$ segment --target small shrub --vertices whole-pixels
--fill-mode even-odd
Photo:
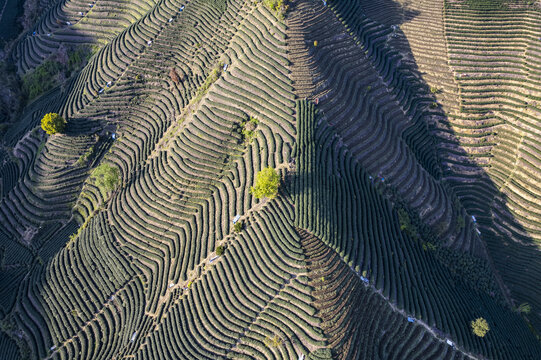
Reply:
[[[76,162],[75,165],[80,166],[86,166],[88,162],[89,158],[90,158],[94,151],[94,146],[92,146],[83,154],[82,154]]]
[[[483,318],[479,318],[474,321],[472,319],[471,324],[472,330],[475,335],[483,338],[490,329],[487,321]]]
[[[416,226],[411,223],[411,220],[406,210],[402,208],[401,208],[399,209],[398,210],[398,214],[400,226],[400,230],[404,232],[413,238],[416,239],[418,238],[418,232]]]
[[[234,230],[236,233],[240,233],[243,229],[244,225],[243,227],[243,222],[241,221],[239,221],[234,224]]]
[[[456,231],[461,231],[465,226],[465,220],[464,216],[458,216],[456,226]]]
[[[436,236],[441,237],[445,232],[447,228],[447,222],[443,220],[442,220],[434,226],[434,231],[436,235]]]
[[[264,344],[268,347],[277,347],[281,345],[282,344],[282,340],[277,336],[279,335],[276,335],[271,338],[272,337],[268,336],[264,339]]]
[[[66,124],[66,120],[56,113],[48,113],[42,118],[41,123],[42,128],[46,133],[50,135],[63,132],[65,128]]]
[[[174,83],[178,85],[180,83],[181,79],[181,78],[177,72],[176,69],[172,68],[171,67],[169,74],[169,76]]]
[[[198,90],[195,97],[195,102],[199,102],[202,98],[207,92],[211,85],[218,80],[221,75],[222,71],[223,64],[219,63],[210,73],[207,77],[205,81]]]
[[[216,249],[216,255],[220,256],[223,255],[224,251],[225,251],[225,247],[223,246],[218,246]]]
[[[274,168],[268,167],[261,170],[261,171],[256,174],[255,186],[250,188],[250,192],[254,197],[259,198],[257,199],[266,197],[271,199],[277,196],[280,179],[278,172]]]
[[[432,94],[436,94],[440,93],[440,89],[439,89],[436,87],[432,86],[431,88],[430,86],[430,91]]]
[[[531,305],[527,303],[522,303],[517,309],[518,312],[520,313],[529,314],[531,311]]]

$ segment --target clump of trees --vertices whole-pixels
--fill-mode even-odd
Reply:
[[[61,65],[59,62],[49,59],[44,62],[33,71],[23,76],[22,80],[22,89],[28,100],[31,100],[37,97],[46,91],[53,88],[57,83],[56,78],[61,69]]]
[[[272,11],[276,15],[278,19],[282,20],[285,18],[285,14],[290,6],[286,5],[287,0],[263,0],[264,5]]]
[[[74,74],[82,68],[97,48],[86,45],[81,45],[75,48],[66,48],[61,46],[54,55],[49,58],[34,70],[24,75],[22,79],[22,90],[28,101],[37,97],[56,86],[61,85]]]
[[[102,193],[107,193],[115,189],[119,182],[120,178],[120,172],[118,168],[108,163],[102,163],[92,172],[91,177],[91,181],[94,181],[95,185],[99,188]]]
[[[244,121],[242,124],[243,129],[242,130],[242,134],[246,142],[251,142],[255,134],[255,131],[259,122],[256,118],[252,117],[250,117],[249,121]]]
[[[22,92],[20,79],[16,72],[17,69],[13,63],[4,60],[0,62],[0,77],[1,81],[0,90],[0,136],[2,135],[3,131],[7,129],[10,124],[20,118],[20,111],[23,105],[24,99]]]
[[[67,123],[66,120],[56,113],[48,113],[42,118],[41,123],[42,128],[47,134],[51,135],[63,132]]]
[[[266,197],[271,199],[277,196],[280,179],[278,172],[274,168],[268,167],[261,170],[261,171],[256,174],[255,184],[256,185],[250,188],[250,192],[254,197],[259,198],[257,199]]]
[[[477,318],[476,320],[472,320],[471,323],[472,330],[475,335],[480,337],[484,337],[486,334],[490,329],[490,328],[487,321],[483,318]]]
[[[234,123],[232,131],[237,133],[240,135],[239,144],[243,144],[247,145],[251,143],[254,138],[256,134],[256,130],[259,122],[255,117],[246,115],[245,119],[239,123]]]

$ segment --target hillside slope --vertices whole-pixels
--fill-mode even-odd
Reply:
[[[540,183],[536,171],[537,57],[538,9],[525,7],[471,10],[469,1],[414,1],[290,1],[285,16],[261,3],[238,0],[80,1],[43,1],[45,9],[31,33],[20,38],[10,54],[20,74],[30,72],[66,49],[92,45],[94,53],[80,72],[28,103],[20,120],[8,129],[0,149],[0,353],[7,359],[296,359],[304,354],[309,359],[541,359],[539,273],[536,197]],[[506,58],[522,75],[497,73],[487,47],[474,57],[459,45],[491,38],[510,54]],[[250,191],[258,171],[271,166],[279,172],[282,184],[275,199],[256,199]],[[56,111],[69,121],[64,134],[46,135],[39,126],[43,114]],[[110,167],[118,170],[118,182],[110,192],[96,181],[95,172]],[[491,328],[484,338],[473,334],[470,322],[482,316]],[[489,12],[490,22],[510,28],[502,40],[479,17]],[[528,315],[515,309],[525,302],[532,307]],[[438,44],[428,48],[422,37]]]

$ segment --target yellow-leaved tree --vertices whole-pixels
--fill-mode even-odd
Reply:
[[[487,321],[483,318],[477,318],[474,322],[472,319],[471,324],[472,330],[474,334],[480,337],[484,337],[486,334],[490,329]]]
[[[65,128],[66,124],[66,120],[56,113],[48,113],[42,118],[41,123],[42,128],[46,133],[50,135],[63,132]]]

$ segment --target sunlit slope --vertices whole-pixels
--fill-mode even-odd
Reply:
[[[117,140],[109,144],[99,160],[120,167],[124,187],[109,199],[85,178],[81,196],[72,200],[78,219],[88,224],[74,237],[67,239],[74,229],[64,237],[66,246],[56,254],[26,263],[29,273],[19,292],[15,306],[5,308],[8,321],[24,331],[24,339],[34,357],[72,358],[80,352],[83,358],[105,358],[128,355],[159,357],[159,353],[147,352],[147,338],[164,339],[158,330],[167,317],[172,319],[178,307],[171,307],[182,293],[189,302],[196,293],[203,291],[212,297],[208,283],[203,283],[201,270],[222,264],[222,260],[209,261],[217,244],[224,241],[232,231],[230,220],[237,214],[250,214],[257,203],[247,191],[256,172],[264,166],[282,167],[290,158],[295,138],[293,92],[289,81],[282,24],[266,9],[249,4],[202,2],[189,3],[182,12],[169,8],[171,14],[156,20],[162,27],[141,24],[103,48],[74,81],[61,107],[55,109],[71,120],[67,135],[83,136],[105,126],[116,133]],[[252,242],[257,237],[266,238],[271,248],[292,253],[291,265],[279,265],[258,253],[239,255],[249,270],[256,266],[283,266],[275,272],[264,270],[251,281],[262,289],[255,304],[247,303],[240,320],[243,325],[225,341],[219,333],[214,334],[221,342],[219,346],[203,343],[197,347],[193,337],[204,328],[195,327],[176,340],[190,342],[194,358],[212,358],[231,351],[239,353],[266,352],[263,340],[273,329],[265,318],[283,313],[284,300],[308,292],[292,283],[293,295],[279,288],[302,272],[302,253],[280,243],[281,239],[265,228],[269,226],[281,229],[280,221],[275,226],[260,219],[261,228],[246,226]],[[7,209],[21,209],[10,204],[20,199],[9,196],[24,183],[19,179],[5,201],[4,247],[16,250],[12,244],[22,241],[25,227],[39,227],[43,220],[30,215],[41,213],[35,208],[18,216],[10,216]],[[38,149],[28,151],[28,158],[44,156],[53,145],[53,137],[42,141],[26,136],[17,146],[33,141]],[[256,136],[250,141],[234,130],[248,115],[258,119]],[[302,349],[322,347],[324,343],[317,329],[300,336]],[[236,341],[240,335],[260,341],[255,350],[246,349]],[[213,68],[221,70],[206,92],[201,91]],[[309,295],[304,295],[305,321],[316,324],[310,317]],[[184,80],[177,85],[168,75],[173,66]],[[28,237],[29,248],[39,250],[39,236]],[[36,164],[32,161],[30,165],[18,168],[23,178]],[[104,61],[110,56],[121,56],[123,62]],[[63,164],[68,169],[77,168],[72,160]],[[252,323],[257,327],[248,333],[244,329]],[[254,301],[253,296],[248,297],[233,301]],[[249,286],[243,282],[233,286],[244,288]],[[203,316],[221,312],[216,308]],[[285,205],[280,207],[277,214],[287,210]],[[82,170],[96,165],[90,161]],[[115,44],[127,50],[119,53]],[[269,310],[259,310],[268,302]],[[264,279],[269,276],[275,285]],[[29,125],[36,122],[28,117]]]

